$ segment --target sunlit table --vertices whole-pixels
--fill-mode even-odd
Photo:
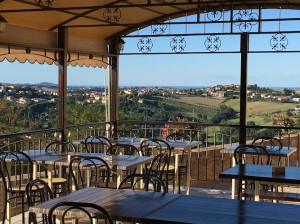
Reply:
[[[226,170],[219,174],[219,178],[224,178],[244,180],[251,180],[255,182],[255,200],[258,201],[260,200],[260,184],[279,184],[285,185],[289,184],[294,185],[300,185],[300,167],[285,167],[285,174],[280,174],[272,173],[272,167],[274,166],[268,165],[246,164],[239,164],[235,166]],[[232,189],[233,195],[236,190],[234,185],[232,185]]]
[[[46,152],[43,150],[31,150],[27,151],[23,151],[29,155],[34,163],[34,178],[38,177],[37,176],[38,165],[43,164],[47,165],[48,181],[49,186],[52,187],[52,180],[53,170],[54,164],[59,166],[63,166],[67,167],[69,164],[68,155],[74,155],[74,153],[62,153]],[[138,168],[137,172],[142,174],[143,167],[146,163],[150,163],[153,159],[153,157],[145,156],[138,156],[118,155],[115,162],[107,161],[110,168],[116,167],[117,173],[117,187],[123,179],[123,170],[129,170],[135,167]],[[104,158],[105,154],[101,153],[75,153],[76,155],[87,156],[94,156]]]
[[[182,150],[185,150],[187,153],[187,168],[186,189],[186,193],[188,196],[190,192],[191,172],[191,159],[192,149],[194,148],[198,148],[202,145],[202,141],[167,141],[170,146],[174,148],[175,160],[175,180],[174,193],[179,193],[178,184],[179,180],[178,171],[179,160],[179,156]],[[131,144],[139,148],[141,143],[146,138],[139,138],[119,137],[121,138],[114,139],[110,139],[113,145],[114,144]],[[80,140],[72,142],[75,144],[84,144],[84,139]],[[97,144],[97,140],[96,138],[94,142],[93,140],[93,144]]]

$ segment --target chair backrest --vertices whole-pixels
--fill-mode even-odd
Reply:
[[[140,145],[140,149],[142,153],[143,156],[154,156],[163,153],[168,153],[170,159],[173,151],[173,148],[171,148],[168,142],[164,140],[160,139],[146,139],[142,141]]]
[[[129,183],[130,186],[132,190],[140,190],[158,192],[167,193],[167,189],[162,179],[157,176],[145,174],[132,174],[130,175],[129,175],[123,179],[118,188],[118,189],[122,189],[122,187]],[[142,184],[142,188],[140,187]]]
[[[50,151],[57,152],[77,152],[77,149],[75,145],[71,142],[64,142],[58,141],[54,141],[52,142],[51,142],[47,145],[45,150],[46,152]]]
[[[134,145],[126,144],[114,144],[116,145],[112,145],[109,149],[108,147],[106,154],[109,155],[129,155],[140,156],[141,154],[140,150],[136,147]]]
[[[167,141],[171,141],[180,142],[189,141],[193,140],[190,138],[192,137],[188,135],[183,133],[173,133],[169,134],[166,138]]]
[[[268,165],[270,162],[270,157],[268,152],[265,147],[252,145],[240,145],[235,149],[234,154],[234,159],[235,157],[236,164],[243,163],[263,164]]]
[[[110,168],[106,161],[99,157],[91,157],[75,156],[70,162],[69,167],[69,171],[68,182],[69,192],[72,184],[74,190],[77,190],[88,187],[107,187],[110,180]]]
[[[270,150],[276,151],[280,151],[281,150],[283,146],[281,141],[277,138],[273,137],[260,137],[253,140],[252,145],[256,145],[266,147],[268,146]]]
[[[73,218],[76,223],[91,223],[89,224],[95,223],[93,219],[98,219],[105,220],[105,223],[112,224],[113,224],[113,222],[112,218],[108,212],[103,208],[98,205],[92,203],[74,202],[60,202],[55,205],[50,209],[48,217],[48,223],[51,224],[55,223],[55,215],[59,215],[61,218],[63,224],[64,224],[66,219],[69,221]],[[55,211],[59,209],[61,211]]]
[[[93,153],[106,153],[106,151],[110,146],[111,148],[112,144],[109,139],[103,136],[89,136],[85,138],[84,143],[86,151],[86,152]]]
[[[52,192],[50,188],[46,182],[40,179],[29,181],[25,189],[27,200],[28,207],[36,205],[49,200],[53,198],[53,196]],[[30,212],[29,215],[30,221],[29,223],[33,222],[35,224],[37,223],[37,219],[35,213]],[[46,223],[47,221],[47,216],[43,214],[42,217],[42,223]]]
[[[77,150],[74,144],[70,142],[69,142],[54,141],[50,143],[46,146],[45,150],[46,152],[50,151],[59,152],[77,152]]]
[[[0,168],[6,182],[7,191],[10,192],[14,190],[15,191],[24,191],[24,187],[28,182],[32,180],[33,170],[33,163],[28,155],[22,152],[7,151],[2,154],[2,158],[0,161]]]
[[[169,157],[168,153],[161,153],[157,155],[156,155],[147,168],[146,166],[146,172],[144,172],[148,175],[154,175],[162,179],[165,173],[168,169],[169,161]]]

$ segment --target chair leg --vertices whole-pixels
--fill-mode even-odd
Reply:
[[[7,203],[7,199],[5,199],[3,205],[4,203],[3,208],[4,206],[2,216],[3,216],[2,219],[2,224],[5,224],[6,217]]]
[[[25,201],[24,198],[25,200],[25,195],[23,194],[21,195],[22,201],[22,223],[25,224],[25,204],[24,206]]]

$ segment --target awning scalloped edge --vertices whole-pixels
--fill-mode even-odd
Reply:
[[[19,48],[8,46],[0,46],[0,62],[6,60],[10,62],[14,62],[19,61],[17,62],[23,63],[28,62],[32,64],[36,63],[43,64],[47,63],[49,65],[57,64],[57,52],[46,50],[39,49],[23,48]],[[106,68],[108,64],[108,60],[107,56],[102,56],[90,54],[75,53],[73,52],[68,54],[67,59],[68,61],[67,65],[78,66],[83,67],[83,66],[96,68],[97,67],[102,68]]]

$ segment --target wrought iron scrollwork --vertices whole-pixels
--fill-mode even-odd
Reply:
[[[121,10],[118,8],[106,8],[104,12],[103,13],[103,17],[107,22],[114,23],[118,23],[120,21],[121,15]]]
[[[240,31],[243,32],[249,32],[252,28],[253,26],[257,24],[257,23],[258,22],[253,20],[258,20],[258,15],[257,13],[253,13],[251,9],[240,9],[239,12],[234,15],[233,19],[236,26],[239,26]]]
[[[52,6],[52,2],[53,4],[54,0],[34,0],[34,1],[36,4],[37,5],[40,7],[48,7]]]
[[[206,50],[207,50],[211,52],[215,52],[219,50],[221,46],[221,41],[219,37],[214,35],[210,35],[212,36],[208,36],[204,43],[204,44],[206,48]]]
[[[152,32],[152,34],[159,35],[164,34],[167,29],[167,24],[162,23],[160,24],[155,24],[151,26]]]
[[[207,18],[211,21],[218,21],[222,18],[223,14],[223,12],[221,11],[210,11],[212,12],[207,12]]]
[[[270,40],[270,44],[273,50],[277,51],[281,51],[285,50],[288,44],[288,41],[287,36],[281,33],[276,33],[278,34],[273,35]]]
[[[137,46],[140,52],[145,53],[146,53],[150,52],[153,46],[152,40],[151,39],[147,37],[144,37],[138,40],[140,41],[138,42]]]
[[[170,43],[170,46],[172,50],[173,51],[177,53],[181,53],[183,50],[184,52],[184,50],[186,46],[186,42],[184,38],[180,36],[175,36],[177,37],[173,37]]]

